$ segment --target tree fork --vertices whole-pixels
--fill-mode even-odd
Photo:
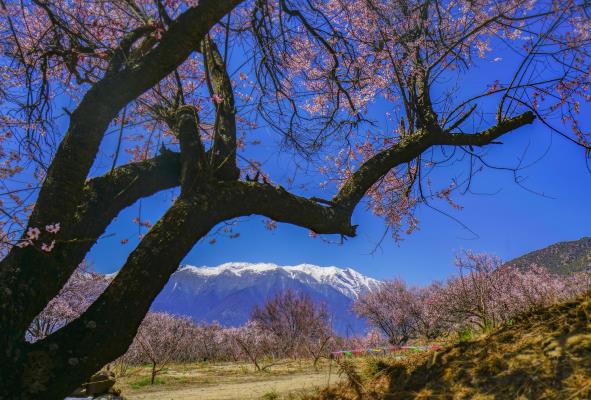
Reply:
[[[55,255],[38,257],[34,248],[13,248],[5,259],[0,262],[0,280],[5,287],[0,292],[0,332],[0,347],[6,347],[6,332],[12,332],[10,336],[19,335],[42,309],[48,301],[56,295],[77,266],[65,264],[59,255],[63,248],[69,245],[63,238],[75,223],[76,212],[82,199],[86,179],[106,129],[120,109],[143,93],[175,69],[195,50],[195,46],[221,17],[238,5],[242,0],[202,0],[198,6],[191,7],[177,18],[163,35],[157,46],[135,63],[105,77],[89,89],[76,109],[71,115],[70,125],[50,166],[28,225],[33,228],[60,222],[62,230],[56,237]],[[57,262],[50,261],[49,257],[55,257]]]

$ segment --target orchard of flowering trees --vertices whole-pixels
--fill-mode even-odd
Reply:
[[[27,340],[33,342],[44,338],[74,319],[80,316],[86,309],[104,290],[108,284],[109,280],[103,275],[90,271],[86,263],[84,261],[74,272],[67,282],[55,298],[51,300],[45,308],[32,322],[27,333]]]
[[[330,323],[330,316],[324,304],[316,304],[310,297],[303,294],[298,294],[290,289],[284,293],[276,296],[265,303],[263,307],[256,307],[253,312],[251,318],[264,332],[270,332],[277,339],[277,343],[281,345],[280,354],[287,355],[292,357],[305,354],[313,359],[315,368],[319,359],[326,355],[334,335]]]
[[[343,338],[336,335],[330,327],[331,318],[324,304],[315,302],[306,295],[288,290],[268,299],[265,303],[252,311],[250,319],[245,325],[237,327],[223,327],[216,323],[195,323],[187,317],[150,311],[143,320],[129,349],[113,366],[119,366],[121,374],[129,365],[150,364],[152,385],[159,373],[171,363],[216,362],[248,362],[258,371],[263,371],[288,359],[310,358],[316,368],[319,359],[330,357],[332,351],[343,349],[362,349],[382,346],[387,343],[398,346],[418,339],[432,342],[468,331],[486,331],[511,321],[521,314],[564,301],[575,299],[591,289],[591,272],[585,271],[567,275],[554,275],[545,268],[532,264],[527,270],[504,265],[498,257],[489,254],[466,251],[455,257],[459,273],[443,283],[434,283],[424,287],[410,287],[400,279],[383,282],[378,289],[361,295],[354,304],[353,310],[361,317],[365,318],[372,329],[366,335]],[[84,263],[77,270],[60,293],[35,320],[30,329],[29,341],[40,340],[79,316],[104,290],[110,280],[99,274],[91,273]]]
[[[401,1],[285,0],[104,0],[0,0],[0,177],[2,184],[0,199],[0,385],[4,399],[55,399],[65,396],[101,367],[125,353],[152,302],[188,251],[218,225],[243,216],[256,215],[310,229],[315,234],[356,235],[352,213],[362,200],[390,227],[395,238],[417,227],[416,208],[437,198],[455,205],[452,194],[470,185],[473,174],[488,165],[483,148],[501,145],[503,134],[523,134],[523,127],[532,124],[580,147],[582,156],[589,157],[589,135],[579,113],[589,99],[591,21],[588,2],[569,0],[405,0]],[[135,222],[146,229],[111,283],[78,318],[33,343],[27,340],[32,322],[62,290],[93,245],[122,210],[162,190],[173,190],[173,203],[162,203],[163,216],[153,225],[138,218]],[[272,174],[244,153],[259,140],[255,134],[260,126],[277,135],[285,149],[326,177],[325,197],[304,197],[297,184],[302,170],[294,170],[289,182],[274,181]],[[468,91],[459,91],[465,76],[509,50],[515,59]],[[464,178],[433,181],[428,172],[448,166],[450,160],[465,161]],[[380,125],[371,111],[377,101],[387,106]]]
[[[160,312],[149,312],[140,324],[136,335],[127,351],[116,363],[123,374],[128,365],[149,364],[151,369],[151,383],[154,384],[157,375],[172,362],[196,362],[245,361],[252,364],[257,371],[262,371],[287,359],[307,358],[312,360],[315,368],[320,359],[329,357],[335,346],[363,346],[366,338],[353,338],[348,341],[335,335],[330,326],[329,315],[324,304],[314,302],[309,296],[288,290],[269,299],[260,307],[254,309],[250,319],[245,325],[237,327],[223,327],[217,323],[195,323],[188,317]],[[100,274],[88,272],[82,265],[75,273],[61,292],[36,319],[29,334],[29,341],[40,340],[79,316],[100,294],[109,280]]]
[[[456,258],[456,264],[459,270],[458,275],[441,284],[437,283],[425,287],[415,288],[409,287],[401,280],[386,281],[379,289],[361,296],[354,305],[355,312],[368,320],[369,324],[375,328],[393,344],[399,345],[416,338],[434,339],[467,330],[485,331],[510,321],[520,314],[564,301],[572,300],[591,290],[591,271],[585,271],[566,276],[552,274],[544,267],[533,265],[526,269],[519,269],[504,265],[499,258],[485,253],[477,253],[466,251]]]
[[[377,289],[361,296],[354,304],[354,311],[360,316],[365,318],[371,325],[385,336],[392,345],[402,345],[410,340],[421,336],[430,339],[436,338],[445,332],[445,328],[437,319],[438,310],[429,304],[436,290],[433,286],[422,288],[410,288],[400,279],[385,282]]]
[[[138,363],[142,362],[147,363],[151,366],[151,384],[155,383],[156,375],[166,367],[167,363],[179,359],[181,354],[189,347],[193,326],[192,322],[189,318],[174,317],[165,313],[148,313],[139,328],[137,334],[128,351],[127,358]]]
[[[196,324],[186,317],[167,314],[150,312],[142,322],[130,347],[119,362],[125,364],[135,364],[148,363],[152,368],[151,382],[153,384],[158,373],[164,369],[169,362],[230,361],[245,361],[251,363],[257,371],[262,371],[287,359],[308,358],[312,360],[315,368],[320,358],[328,358],[336,345],[347,345],[346,341],[336,336],[330,327],[328,314],[323,304],[316,303],[309,297],[289,290],[270,299],[262,306],[253,310],[251,318],[245,325],[238,327],[223,327],[215,322],[210,324],[202,323]]]
[[[216,323],[195,323],[187,317],[158,312],[149,312],[143,320],[129,349],[113,366],[119,366],[121,374],[129,365],[150,364],[152,385],[159,373],[171,363],[214,362],[248,362],[258,371],[263,371],[288,359],[310,358],[316,368],[319,359],[330,357],[332,351],[343,349],[360,349],[384,346],[387,342],[393,345],[402,345],[414,340],[436,341],[466,331],[485,331],[509,322],[520,314],[564,301],[573,300],[591,289],[591,272],[585,271],[569,275],[555,275],[536,265],[521,269],[504,265],[499,258],[489,254],[466,251],[455,258],[459,273],[444,283],[436,283],[423,287],[410,287],[400,279],[383,282],[378,289],[361,295],[354,304],[353,311],[367,320],[371,329],[365,336],[339,337],[330,328],[331,317],[324,304],[315,302],[307,295],[288,290],[268,299],[265,303],[252,311],[250,320],[241,327],[223,327]],[[28,335],[30,341],[40,340],[79,316],[104,290],[109,280],[102,275],[90,272],[84,262],[75,272],[62,291],[35,320]]]

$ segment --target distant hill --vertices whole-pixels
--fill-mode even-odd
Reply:
[[[184,266],[172,275],[169,281],[152,305],[152,310],[191,316],[196,321],[217,321],[226,326],[239,326],[247,321],[254,306],[263,304],[266,300],[283,291],[290,289],[307,294],[316,301],[325,303],[333,319],[333,327],[340,335],[362,334],[366,329],[364,321],[356,317],[351,308],[353,302],[359,295],[378,287],[379,281],[365,276],[350,268],[322,267],[306,264],[294,266],[281,266],[265,263],[229,263],[214,267],[204,267]]]
[[[591,269],[591,237],[584,237],[578,240],[559,242],[538,250],[533,251],[508,262],[507,265],[514,266],[520,268],[526,268],[531,265],[534,264],[547,268],[551,272],[559,274],[566,274]]]

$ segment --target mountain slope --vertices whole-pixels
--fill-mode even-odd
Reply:
[[[341,335],[360,333],[365,329],[364,323],[351,312],[351,305],[358,295],[376,287],[380,282],[365,276],[349,268],[322,267],[306,264],[294,266],[280,266],[273,264],[227,263],[216,267],[204,267],[184,266],[172,275],[169,281],[152,306],[153,311],[164,311],[191,316],[194,320],[210,322],[217,321],[226,326],[239,326],[247,321],[254,306],[263,304],[266,300],[281,292],[290,289],[307,294],[316,301],[324,302],[333,317],[333,327]]]
[[[591,237],[584,237],[578,240],[559,242],[546,247],[526,254],[508,262],[507,265],[515,266],[521,268],[526,268],[533,264],[536,264],[546,268],[552,272],[560,274],[566,274],[591,269]]]

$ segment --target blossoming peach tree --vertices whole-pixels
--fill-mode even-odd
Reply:
[[[356,235],[350,216],[363,198],[397,235],[416,228],[415,207],[435,197],[449,201],[454,191],[471,181],[431,182],[427,178],[430,169],[442,167],[451,156],[466,160],[467,177],[487,163],[481,148],[499,143],[502,136],[533,123],[589,150],[588,135],[577,114],[589,98],[589,19],[587,2],[566,0],[405,0],[401,1],[285,0],[0,0],[1,197],[0,328],[0,399],[55,399],[65,396],[97,370],[126,351],[150,305],[186,253],[218,224],[246,215],[261,215],[275,222],[295,224],[318,234]],[[32,321],[58,293],[118,213],[145,197],[174,188],[176,199],[153,226],[138,219],[138,223],[150,228],[131,252],[108,288],[74,321],[32,344],[24,339]],[[327,176],[326,198],[309,198],[276,184],[258,162],[243,155],[249,136],[261,125],[280,136],[286,146]],[[511,51],[512,60],[478,88],[460,90],[464,78],[484,62],[495,62]],[[388,109],[378,125],[372,112],[377,103]]]
[[[460,272],[443,283],[436,283],[423,287],[409,287],[400,279],[384,282],[376,290],[363,294],[355,301],[353,309],[359,315],[363,317],[392,344],[399,345],[406,343],[410,339],[423,338],[431,341],[449,335],[474,330],[480,332],[499,327],[522,314],[565,301],[571,301],[591,290],[591,271],[581,271],[567,275],[558,275],[550,272],[547,268],[533,264],[525,268],[519,268],[502,262],[500,258],[486,253],[475,253],[468,250],[457,255],[456,264]]]

